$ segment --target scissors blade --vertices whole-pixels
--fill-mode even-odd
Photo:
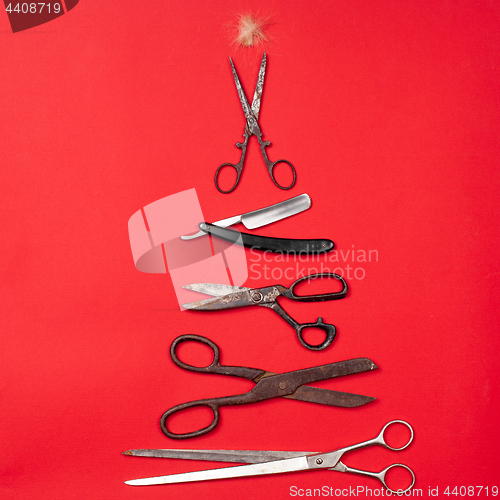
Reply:
[[[266,53],[264,52],[260,67],[256,86],[251,107],[254,115],[258,121],[260,110],[260,105],[263,91],[263,87],[266,68]]]
[[[249,288],[233,286],[225,284],[203,283],[198,283],[196,284],[184,285],[183,288],[190,290],[217,297],[228,295],[232,293],[251,290]]]
[[[292,472],[310,469],[306,455],[294,458],[255,464],[229,467],[200,471],[148,478],[125,481],[126,484],[138,486],[145,485],[170,484],[188,482],[253,476]]]
[[[290,399],[332,406],[350,408],[358,407],[371,402],[377,398],[372,397],[349,393],[324,389],[303,385],[298,388],[293,394],[284,397]]]
[[[232,293],[219,297],[202,300],[181,305],[183,308],[193,310],[214,310],[227,309],[255,305],[255,303],[251,298],[250,292],[254,290],[250,289],[251,290],[245,290],[240,292]]]
[[[169,449],[135,449],[124,451],[123,454],[131,456],[179,459],[209,461],[244,463],[260,463],[298,457],[315,453],[317,452],[279,451],[241,450],[203,450]]]
[[[246,96],[244,92],[240,81],[231,58],[229,58],[232,69],[233,75],[238,93],[240,100],[246,119],[253,114],[252,109],[249,104]]]
[[[348,360],[314,367],[285,373],[277,376],[276,380],[282,377],[298,388],[302,385],[332,378],[354,374],[377,369],[377,365],[367,358],[356,358]]]

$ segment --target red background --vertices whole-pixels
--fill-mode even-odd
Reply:
[[[164,448],[329,450],[373,437],[389,419],[406,419],[415,429],[415,443],[402,453],[373,448],[354,453],[345,460],[351,466],[378,470],[395,461],[410,465],[426,498],[429,487],[498,486],[498,383],[499,215],[498,211],[499,7],[490,1],[284,2],[156,2],[80,2],[72,12],[37,28],[12,35],[6,14],[0,16],[0,96],[2,257],[1,354],[0,496],[7,499],[268,498],[288,498],[291,485],[303,488],[362,486],[380,488],[375,480],[326,471],[190,484],[133,488],[123,480],[213,467],[199,462],[125,457],[120,452],[132,448]],[[324,304],[282,303],[301,322],[321,316],[337,325],[339,333],[332,347],[319,353],[305,350],[277,314],[255,308],[218,313],[179,312],[169,276],[142,274],[134,268],[127,233],[127,219],[140,208],[162,197],[195,187],[206,218],[215,220],[268,205],[305,192],[314,200],[311,210],[254,232],[278,237],[333,238],[338,250],[378,250],[378,260],[363,264],[365,279],[351,280],[347,299]],[[179,442],[163,437],[157,421],[170,406],[197,398],[234,394],[251,388],[251,383],[226,377],[200,375],[179,370],[169,359],[169,343],[181,333],[204,334],[219,344],[223,363],[281,372],[362,356],[371,357],[380,370],[319,385],[378,397],[375,403],[356,409],[340,409],[282,399],[223,409],[220,427],[204,437]],[[247,93],[252,96],[263,48],[232,47],[230,26],[245,9],[271,16],[268,64],[260,120],[270,159],[287,158],[297,167],[297,184],[288,193],[277,189],[266,174],[256,140],[251,140],[241,184],[231,195],[220,194],[212,184],[216,166],[225,161],[237,161],[244,122],[227,59],[232,55]],[[247,286],[268,284],[250,276]]]

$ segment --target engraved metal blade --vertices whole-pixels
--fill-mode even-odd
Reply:
[[[253,114],[252,109],[249,104],[246,96],[244,92],[240,81],[231,58],[229,57],[233,75],[240,100],[246,119]]]
[[[244,291],[233,293],[219,297],[202,300],[181,305],[183,308],[193,310],[214,310],[227,309],[248,306],[255,305],[255,302],[252,300],[249,289]]]
[[[252,103],[252,107],[253,113],[258,121],[260,111],[260,107],[263,90],[264,79],[265,75],[267,59],[266,58],[266,53],[264,52],[261,63],[255,90]]]
[[[225,284],[205,283],[198,283],[194,284],[184,285],[183,288],[216,297],[219,297],[227,295],[238,292],[247,291],[251,288],[233,286]]]

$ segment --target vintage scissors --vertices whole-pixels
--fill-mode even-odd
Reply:
[[[298,279],[288,288],[278,284],[256,289],[209,283],[202,283],[186,285],[183,288],[214,296],[214,298],[183,304],[184,308],[192,310],[207,311],[233,308],[256,305],[270,308],[291,325],[295,330],[299,340],[304,347],[313,350],[323,350],[331,344],[336,334],[335,325],[324,323],[320,316],[316,323],[310,323],[300,324],[290,317],[276,300],[281,295],[290,299],[305,302],[327,301],[344,298],[347,293],[347,284],[341,276],[333,273],[316,273]],[[312,280],[318,278],[332,278],[341,282],[343,287],[341,291],[331,293],[301,296],[294,293],[294,287],[304,280]],[[303,329],[313,327],[325,330],[326,338],[321,344],[313,345],[305,341],[302,334]]]
[[[240,160],[237,164],[229,163],[224,163],[218,167],[215,176],[215,184],[217,189],[223,193],[229,193],[233,191],[239,182],[246,154],[247,147],[250,136],[254,135],[257,137],[266,166],[273,181],[279,188],[285,190],[289,189],[295,184],[296,178],[295,170],[292,164],[286,160],[270,161],[266,153],[265,148],[269,146],[271,142],[262,140],[262,133],[258,123],[266,65],[266,54],[264,53],[262,59],[252,104],[250,105],[244,92],[233,63],[230,57],[230,62],[238,93],[245,116],[246,122],[244,133],[243,135],[244,139],[243,143],[238,142],[236,146],[241,149],[241,156]],[[293,174],[293,180],[291,184],[285,187],[280,185],[274,177],[274,167],[280,163],[285,163],[289,165]],[[223,190],[219,185],[218,178],[220,170],[226,166],[233,167],[236,171],[237,177],[233,186],[228,190]]]
[[[197,437],[212,431],[217,425],[219,420],[219,407],[224,406],[252,403],[278,397],[282,397],[332,406],[345,407],[357,407],[372,401],[376,398],[318,388],[305,385],[309,383],[373,370],[378,368],[371,360],[365,358],[358,358],[280,374],[269,372],[259,369],[244,367],[221,365],[219,361],[219,348],[214,342],[202,336],[187,334],[176,338],[170,347],[170,355],[173,362],[178,366],[186,370],[202,373],[227,375],[249,379],[257,385],[249,392],[238,395],[198,400],[177,405],[165,412],[160,419],[160,426],[162,431],[167,437],[179,439]],[[186,409],[198,406],[207,406],[212,410],[214,418],[210,425],[196,431],[182,434],[172,432],[167,426],[167,419],[173,414]],[[178,359],[176,350],[179,344],[187,341],[193,341],[207,345],[212,349],[214,356],[212,363],[205,367],[199,367],[187,364]]]
[[[399,496],[403,495],[411,490],[415,482],[415,476],[412,470],[407,466],[399,463],[390,465],[378,473],[348,467],[340,460],[345,453],[374,445],[379,445],[394,451],[401,451],[408,447],[413,440],[414,434],[412,427],[407,422],[400,420],[394,420],[385,425],[377,437],[357,444],[326,453],[306,452],[261,451],[231,450],[154,450],[148,449],[128,450],[122,453],[126,455],[166,458],[174,458],[228,462],[248,463],[252,464],[200,471],[125,481],[127,485],[146,485],[169,484],[177,483],[262,475],[310,470],[325,469],[362,475],[378,479],[388,491]],[[411,433],[408,442],[399,448],[389,446],[384,438],[384,434],[388,428],[395,424],[402,424],[408,427]],[[410,486],[403,490],[391,489],[386,482],[386,475],[388,471],[397,467],[403,468],[410,472],[412,478]]]

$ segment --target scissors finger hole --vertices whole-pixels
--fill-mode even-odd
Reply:
[[[296,176],[295,170],[292,164],[286,160],[279,160],[273,163],[271,170],[271,175],[274,182],[282,189],[289,189],[295,184]]]
[[[180,344],[176,348],[176,354],[179,361],[186,366],[198,368],[206,368],[212,365],[215,359],[215,352],[209,345],[196,341],[192,341],[188,340]],[[189,363],[185,361],[189,359]]]
[[[215,180],[216,186],[218,190],[224,193],[228,193],[234,190],[239,180],[239,173],[238,169],[235,165],[230,163],[222,164],[216,171]]]
[[[413,441],[413,431],[410,425],[403,421],[392,421],[383,428],[382,435],[383,441],[388,448],[397,451],[404,449]]]
[[[206,405],[199,405],[186,408],[183,409],[171,414],[168,418],[168,429],[173,436],[186,436],[210,428],[215,420],[215,415],[212,409]]]
[[[393,464],[384,470],[384,483],[387,489],[389,489],[392,493],[401,495],[408,491],[413,487],[415,480],[413,472],[406,466],[402,464]]]
[[[295,282],[290,288],[296,298],[315,297],[327,296],[331,294],[340,294],[346,291],[346,287],[345,282],[341,280],[341,276],[333,273],[322,273],[313,275],[307,276]]]
[[[312,347],[317,347],[322,346],[325,341],[326,341],[328,337],[328,333],[322,329],[315,327],[306,327],[302,329],[301,334],[302,338],[305,342],[307,344]]]

